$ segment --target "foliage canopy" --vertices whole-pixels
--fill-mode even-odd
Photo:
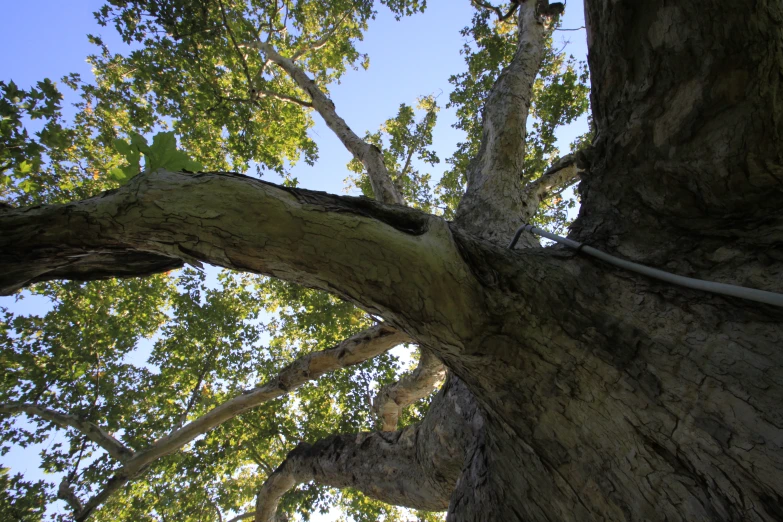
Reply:
[[[358,43],[377,9],[389,9],[397,19],[424,11],[425,0],[293,0],[111,0],[94,15],[101,25],[114,27],[128,46],[121,54],[110,49],[99,36],[89,36],[97,51],[89,57],[96,77],[88,83],[75,74],[24,88],[9,80],[0,82],[0,202],[13,206],[79,200],[119,186],[144,169],[256,171],[257,176],[275,172],[291,185],[290,166],[298,161],[316,162],[319,150],[307,131],[313,126],[312,105],[296,83],[244,43],[262,39],[296,61],[325,93],[350,69],[370,66]],[[0,331],[0,403],[33,403],[98,425],[130,447],[140,449],[245,390],[270,380],[286,365],[303,355],[328,348],[373,324],[375,318],[333,296],[269,278],[191,269],[139,279],[39,284],[17,298],[49,301],[49,310],[27,315],[4,308]],[[251,510],[255,492],[265,478],[301,440],[312,442],[333,433],[376,429],[369,402],[379,386],[396,381],[413,361],[402,361],[398,352],[387,352],[369,361],[334,372],[226,422],[177,451],[154,462],[145,474],[111,497],[93,517],[97,520],[215,520]],[[452,218],[465,185],[465,173],[481,139],[481,109],[487,93],[515,49],[514,23],[494,21],[490,11],[478,7],[464,34],[465,71],[455,73],[447,106],[456,109],[464,140],[447,160],[448,171],[438,180],[427,170],[441,159],[432,146],[440,99],[432,94],[401,102],[398,112],[364,138],[382,151],[384,161],[409,205]],[[3,416],[0,426],[1,451],[50,441],[41,453],[41,468],[58,480],[31,482],[3,471],[0,475],[0,519],[41,520],[45,505],[55,499],[59,477],[67,475],[81,498],[94,494],[119,466],[115,459],[76,429],[62,429],[47,419]],[[536,86],[528,138],[526,170],[538,177],[560,154],[554,143],[556,130],[588,111],[587,66],[552,46],[551,40]],[[336,492],[308,483],[286,496],[282,509],[303,515],[337,506],[352,520],[404,520],[404,512],[351,491]],[[550,229],[563,230],[575,201],[558,192],[547,197],[549,211],[535,218]],[[373,193],[361,162],[348,164],[349,183],[369,197]],[[404,425],[418,421],[427,409],[427,399],[408,408],[399,422]],[[75,101],[75,117],[64,118],[62,86]],[[420,520],[434,520],[438,515],[419,513]]]

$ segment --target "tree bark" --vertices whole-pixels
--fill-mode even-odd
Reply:
[[[338,488],[355,488],[374,498],[393,504],[430,511],[444,510],[448,505],[450,496],[463,467],[466,450],[483,428],[483,420],[473,396],[458,378],[450,377],[432,402],[427,417],[421,423],[393,432],[378,432],[331,436],[312,445],[303,443],[290,453],[284,462],[269,478],[259,492],[255,514],[256,522],[277,522],[277,506],[283,494],[300,483],[311,481]]]
[[[592,0],[586,3],[593,114],[597,131],[591,165],[581,188],[583,204],[576,226],[577,238],[632,259],[701,278],[774,290],[783,290],[783,209],[779,203],[783,193],[783,113],[781,109],[783,56],[783,6],[775,0],[752,2],[681,2],[674,6],[660,0],[639,4],[627,1],[615,2]]]
[[[526,123],[533,92],[533,85],[545,53],[546,19],[540,12],[540,2],[520,2],[518,14],[518,29],[519,37],[516,52],[510,64],[504,69],[489,93],[482,115],[483,132],[481,146],[477,157],[472,160],[467,172],[467,189],[457,210],[456,222],[465,229],[478,236],[497,243],[508,244],[519,224],[523,210],[522,187],[527,180],[523,179],[525,148]],[[537,241],[526,233],[519,242],[521,247],[538,245]]]
[[[783,519],[783,309],[665,285],[556,249],[505,250],[497,239],[480,233],[493,219],[505,231],[519,214],[511,211],[505,225],[490,204],[484,218],[468,204],[458,223],[360,198],[346,198],[277,187],[237,175],[189,175],[157,171],[105,196],[67,205],[0,210],[0,286],[7,292],[38,280],[144,274],[196,260],[266,274],[335,293],[380,316],[441,359],[475,397],[482,427],[463,439],[464,464],[449,502],[449,520],[676,521],[772,521]],[[576,239],[633,260],[681,274],[783,292],[783,148],[783,6],[778,1],[681,3],[593,0],[587,4],[595,118],[598,134],[588,159]],[[362,487],[349,470],[363,469],[381,485],[365,490],[377,498],[419,506],[446,506],[444,497],[406,478],[402,496],[395,496],[396,483],[359,455],[362,443],[319,468],[326,484]],[[466,197],[482,198],[479,187],[508,181],[480,177],[498,169],[478,172]],[[442,477],[459,459],[437,461],[435,449],[422,451]],[[326,443],[303,451],[311,462],[330,454]],[[368,437],[373,456],[383,454],[386,434]],[[503,168],[500,141],[485,151]],[[468,424],[456,416],[444,424],[447,434]],[[523,144],[515,116],[506,135]],[[496,208],[515,206],[521,192]],[[395,455],[413,455],[414,443]],[[513,153],[504,172],[515,172]]]
[[[440,361],[428,350],[420,350],[421,354],[417,367],[398,381],[382,388],[373,400],[373,410],[382,422],[382,431],[393,431],[397,429],[399,417],[405,407],[431,394],[441,385],[446,375],[446,369]]]

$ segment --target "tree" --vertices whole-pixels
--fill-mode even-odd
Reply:
[[[340,117],[325,88],[360,57],[353,46],[373,9],[371,2],[230,3],[114,1],[98,15],[143,46],[127,58],[105,52],[95,60],[98,86],[84,86],[80,126],[66,130],[56,118],[56,95],[46,83],[28,92],[6,84],[3,161],[9,205],[0,210],[0,286],[6,294],[35,283],[51,296],[72,293],[48,318],[16,318],[6,330],[6,365],[3,409],[71,429],[71,449],[49,457],[65,474],[58,495],[72,506],[76,518],[177,514],[199,520],[256,500],[255,521],[279,520],[297,501],[317,505],[317,491],[293,487],[302,482],[356,490],[373,499],[427,511],[448,510],[448,520],[780,520],[783,516],[783,309],[656,282],[557,247],[544,248],[527,232],[513,250],[506,245],[522,221],[563,219],[536,214],[553,192],[580,174],[581,207],[569,237],[626,259],[695,278],[781,292],[783,259],[780,200],[783,177],[781,88],[783,84],[783,8],[777,3],[588,1],[586,9],[594,132],[571,155],[552,161],[552,127],[579,113],[579,73],[548,47],[548,36],[564,6],[526,0],[502,8],[477,0],[468,74],[455,77],[455,96],[468,136],[436,192],[406,159],[413,153],[432,161],[427,145],[436,111],[432,99],[423,99],[420,121],[404,106],[381,135],[357,136]],[[420,369],[378,394],[381,430],[349,433],[361,421],[316,425],[276,469],[266,462],[271,450],[243,436],[275,429],[284,441],[300,427],[293,418],[270,422],[282,410],[272,400],[314,377],[369,358],[406,339],[420,346]],[[285,172],[285,159],[314,158],[307,110],[317,111],[355,157],[356,182],[376,199],[339,197],[225,172],[185,172],[166,166],[185,161],[165,135],[149,146],[140,135],[169,122],[189,156],[212,170],[257,162]],[[239,394],[255,365],[274,375],[248,348],[259,334],[254,320],[261,305],[246,293],[269,295],[271,303],[298,303],[282,326],[299,331],[334,319],[326,345],[294,361],[267,384]],[[129,346],[164,322],[165,311],[194,320],[195,338],[175,324],[155,349],[162,370],[146,373],[122,360]],[[184,271],[177,292],[163,273],[203,262],[241,272],[207,297],[198,272]],[[397,430],[398,407],[432,389],[443,363],[450,374],[422,417]],[[392,382],[388,359],[362,363],[369,380]],[[21,130],[21,110],[48,120],[36,141]],[[138,161],[144,153],[147,170],[129,179],[105,174]],[[423,8],[417,1],[382,1],[402,17]],[[188,484],[187,494],[156,493],[163,480]],[[524,129],[531,106],[539,120],[531,148]],[[267,121],[286,121],[286,133],[263,133]],[[83,472],[76,472],[82,454],[102,450]],[[232,488],[214,490],[213,475],[231,476]],[[147,512],[139,490],[164,498]],[[107,324],[85,326],[102,309],[111,309]],[[557,71],[548,81],[535,82],[542,63]],[[12,437],[26,442],[42,434],[17,428]],[[117,276],[136,278],[87,284],[47,282],[99,280]],[[325,427],[350,428],[337,435],[319,434]],[[123,186],[88,197],[119,179]],[[195,363],[186,381],[177,369]],[[143,393],[148,381],[160,395]],[[357,334],[340,342],[335,333]]]

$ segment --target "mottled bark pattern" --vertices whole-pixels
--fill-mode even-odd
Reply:
[[[597,131],[591,166],[582,186],[583,208],[577,227],[579,239],[629,258],[695,277],[781,291],[783,287],[783,107],[783,4],[777,0],[689,2],[590,0],[586,5],[593,113]]]
[[[518,111],[526,114],[526,101],[499,99],[485,114],[490,127],[456,223],[399,206],[280,187],[232,174],[184,174],[161,171],[140,176],[119,190],[83,202],[23,209],[0,209],[0,288],[7,292],[39,280],[141,274],[198,261],[274,276],[334,293],[377,315],[444,362],[466,395],[451,402],[438,399],[423,423],[399,432],[341,436],[302,449],[279,469],[280,485],[311,479],[339,487],[356,487],[382,500],[429,509],[449,508],[449,521],[783,521],[783,309],[661,284],[558,249],[505,250],[503,241],[520,214],[521,190],[505,194],[502,188],[519,186],[520,154],[506,145],[524,146]],[[778,0],[691,2],[591,0],[587,12],[597,141],[586,155],[584,198],[575,238],[626,257],[678,273],[782,292],[783,244],[783,5]],[[497,84],[515,79],[509,72]]]
[[[430,395],[442,384],[446,374],[446,369],[430,350],[421,350],[420,359],[416,368],[408,374],[403,376],[400,380],[382,388],[373,399],[373,410],[382,422],[382,431],[393,431],[397,429],[398,420],[404,407],[411,405],[417,401]]]
[[[545,23],[538,14],[535,1],[520,3],[518,16],[519,40],[515,56],[499,77],[488,96],[482,116],[483,132],[481,145],[478,156],[472,160],[467,172],[467,190],[460,203],[457,213],[456,221],[460,226],[474,234],[494,242],[508,243],[519,225],[523,210],[522,187],[524,181],[522,177],[525,154],[525,127],[531,101],[533,85],[545,51]],[[526,234],[521,238],[520,246],[531,246],[537,244],[532,236]]]

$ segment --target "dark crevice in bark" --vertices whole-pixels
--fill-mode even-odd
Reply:
[[[327,211],[346,212],[375,219],[400,231],[413,235],[422,235],[428,231],[428,215],[406,206],[385,203],[363,196],[340,196],[321,191],[316,191],[307,189],[287,187],[237,173],[216,173],[200,173],[195,176],[219,175],[241,177],[288,192],[300,202],[316,205]]]

